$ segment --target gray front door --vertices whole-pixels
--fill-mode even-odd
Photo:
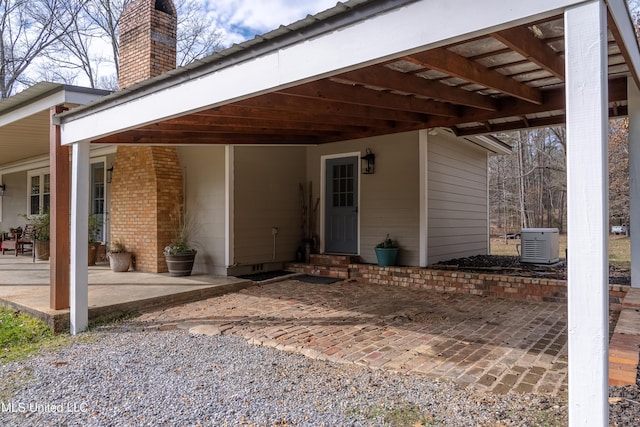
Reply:
[[[326,159],[326,183],[325,220],[325,252],[334,253],[357,254],[358,244],[358,156]]]

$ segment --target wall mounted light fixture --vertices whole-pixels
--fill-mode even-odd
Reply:
[[[0,184],[0,197],[4,196],[5,194],[6,187],[3,183],[1,186]]]
[[[365,174],[373,174],[375,171],[375,154],[373,153],[372,152],[370,148],[366,148],[366,154],[362,157],[360,158],[363,160],[362,165],[362,173]]]
[[[113,173],[114,169],[113,164],[111,167],[106,170],[107,174],[107,183],[111,183],[112,181]]]

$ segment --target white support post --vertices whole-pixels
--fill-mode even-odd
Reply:
[[[231,267],[235,264],[234,232],[234,178],[235,174],[234,167],[234,146],[225,146],[225,161],[226,165],[225,186],[225,264],[227,269]]]
[[[420,256],[420,266],[425,268],[428,264],[428,211],[428,154],[429,134],[429,130],[423,130],[419,132],[419,168],[420,172],[419,177],[420,182],[419,186],[420,212],[419,234],[420,238],[419,242]]]
[[[629,131],[628,139],[629,147],[629,174],[630,216],[629,225],[631,240],[631,285],[635,288],[640,287],[640,91],[636,85],[633,78],[629,77],[627,82],[628,92],[628,109]]]
[[[565,10],[565,52],[566,76],[568,222],[568,282],[569,424],[573,426],[608,426],[608,191],[607,138],[608,113],[607,102],[607,50],[606,8],[603,1],[596,0]]]
[[[72,145],[72,176],[71,209],[71,227],[70,244],[71,248],[70,295],[70,332],[74,335],[85,330],[88,325],[88,243],[89,185],[90,177],[89,173],[90,151],[90,142],[81,142]]]

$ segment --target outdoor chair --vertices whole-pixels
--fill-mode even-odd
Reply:
[[[19,253],[24,254],[26,250],[30,250],[33,254],[34,249],[33,236],[34,230],[34,226],[31,224],[27,224],[24,229],[20,235],[10,235],[9,239],[2,242],[2,254],[4,255],[6,251],[10,250],[14,250],[16,257]]]

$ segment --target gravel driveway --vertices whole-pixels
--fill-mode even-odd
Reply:
[[[376,300],[365,299],[365,290],[351,286],[347,294],[341,285],[294,293],[296,284],[259,287],[200,303],[146,314],[138,318],[101,327],[72,339],[72,345],[58,351],[39,354],[26,360],[0,366],[0,426],[268,426],[285,425],[310,426],[567,426],[567,404],[563,394],[541,394],[512,391],[500,394],[428,375],[417,370],[403,372],[355,363],[340,363],[247,343],[260,341],[266,330],[279,340],[287,337],[278,333],[282,320],[305,324],[321,343],[324,328],[353,329],[361,322],[412,336],[423,322],[433,328],[432,317],[411,304],[419,296],[407,290],[400,314],[396,311],[401,292],[394,290],[392,299],[383,288],[375,288]],[[435,312],[451,334],[469,338],[474,331],[469,327],[459,334],[454,319],[458,317],[486,323],[481,316],[490,316],[493,321],[502,317],[506,324],[513,323],[507,312],[518,308],[513,302],[504,308],[498,300],[491,306],[488,299],[481,299],[482,311],[469,305],[475,303],[462,298],[455,307],[450,296],[446,298],[446,313]],[[640,426],[640,393],[638,387],[610,388],[611,426]],[[204,335],[190,332],[188,328],[162,328],[162,323],[179,320],[226,329],[225,334]],[[511,338],[506,348],[515,351],[514,342],[535,345]],[[329,318],[344,319],[341,325],[332,327]],[[436,310],[435,295],[430,294],[430,310]],[[252,311],[241,315],[237,307]],[[317,304],[323,294],[325,305]],[[301,316],[308,310],[313,317]],[[464,346],[486,345],[479,342]],[[374,301],[392,301],[385,305]],[[350,333],[351,340],[360,338]]]
[[[192,335],[186,330],[158,331],[145,330],[127,322],[93,331],[90,342],[77,341],[67,349],[0,366],[2,406],[0,426],[156,426],[291,425],[312,426],[427,425],[486,426],[566,425],[566,405],[554,397],[516,394],[501,396],[468,392],[449,382],[442,382],[417,375],[404,375],[352,365],[334,364],[251,344],[237,337]]]

